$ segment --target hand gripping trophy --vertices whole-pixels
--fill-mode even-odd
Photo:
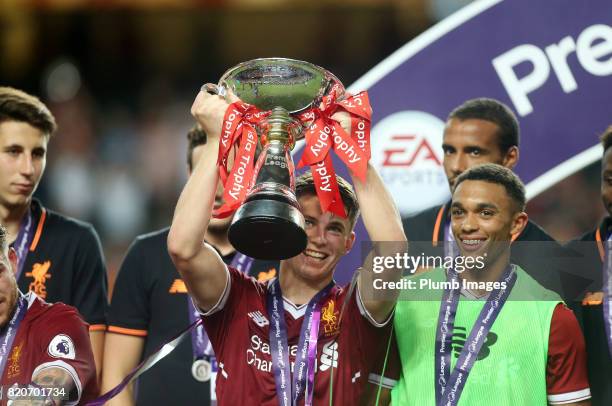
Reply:
[[[318,66],[302,61],[280,58],[264,58],[244,62],[228,70],[221,78],[218,85],[205,84],[203,90],[223,96],[231,92],[240,99],[228,107],[224,119],[218,159],[221,180],[224,184],[224,205],[214,212],[215,217],[224,217],[235,213],[229,232],[229,240],[237,250],[251,257],[261,259],[285,259],[297,255],[305,249],[307,241],[304,220],[294,189],[294,167],[291,152],[297,140],[304,138],[307,144],[298,167],[310,164],[322,209],[345,217],[344,207],[338,190],[330,152],[334,151],[356,176],[364,179],[370,154],[369,135],[371,110],[366,92],[347,97],[343,85],[333,74]],[[332,117],[333,113],[345,111],[351,116],[351,130],[349,135]]]

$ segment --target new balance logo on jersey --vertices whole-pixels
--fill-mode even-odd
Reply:
[[[455,358],[458,358],[467,338],[466,328],[457,326],[455,326],[453,331],[452,344],[453,351]],[[494,345],[498,338],[497,333],[489,332],[478,354],[477,361],[484,359],[490,354],[490,347]]]
[[[259,327],[263,327],[267,325],[269,325],[269,321],[260,311],[256,311],[254,312],[249,312],[248,315]]]
[[[338,368],[338,359],[339,355],[338,350],[338,344],[336,341],[332,341],[327,343],[323,346],[322,353],[320,359],[320,371],[326,371],[331,367]]]

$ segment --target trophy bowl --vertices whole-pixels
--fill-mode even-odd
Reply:
[[[239,251],[253,258],[270,260],[291,258],[302,252],[307,244],[304,220],[294,189],[294,167],[291,154],[295,141],[303,137],[303,130],[308,124],[301,121],[298,115],[319,104],[322,98],[334,88],[338,96],[343,94],[344,88],[339,80],[327,70],[307,62],[282,58],[263,58],[244,62],[228,70],[221,78],[218,85],[213,85],[207,89],[224,97],[229,90],[243,102],[272,113],[256,126],[260,151],[256,166],[259,170],[254,175],[255,181],[242,205],[236,211],[228,232],[230,242]]]

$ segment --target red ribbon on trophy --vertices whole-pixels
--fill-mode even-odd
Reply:
[[[367,92],[362,92],[340,101],[336,100],[338,87],[334,87],[322,100],[318,107],[312,108],[298,116],[301,121],[311,123],[305,131],[306,146],[298,168],[306,165],[310,165],[318,196],[323,211],[329,211],[341,217],[347,217],[340,194],[330,153],[332,149],[358,178],[365,182],[367,163],[371,156],[370,147],[371,108]],[[254,183],[257,172],[254,161],[257,142],[256,125],[270,114],[244,102],[238,101],[229,106],[225,113],[219,147],[218,163],[220,171],[220,178],[224,185],[224,204],[218,209],[213,211],[214,217],[221,218],[229,216],[242,204]],[[332,119],[332,115],[339,111],[347,111],[351,118],[351,134],[348,134],[336,120]],[[233,150],[234,160],[231,171],[228,171],[228,160]]]
[[[232,214],[243,202],[254,181],[254,163],[257,144],[257,135],[255,127],[262,119],[268,116],[270,112],[264,112],[249,104],[239,101],[231,104],[226,111],[223,122],[222,133],[220,139],[218,159],[217,163],[219,167],[221,180],[224,185],[223,205],[212,212],[215,218],[225,218]],[[228,162],[232,149],[234,153],[234,162],[231,170],[228,174]]]
[[[305,133],[306,146],[298,167],[310,165],[317,192],[323,212],[329,211],[344,218],[346,214],[340,195],[331,158],[329,153],[332,149],[347,166],[361,181],[365,182],[367,170],[367,163],[371,155],[370,144],[371,109],[367,92],[362,92],[337,102],[336,89],[332,89],[329,95],[324,97],[318,108],[310,110],[302,115],[302,119],[309,119],[313,121]],[[332,118],[333,113],[343,110],[348,112],[351,118],[351,135],[347,134],[340,124]]]

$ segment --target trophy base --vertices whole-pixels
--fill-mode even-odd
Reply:
[[[299,254],[306,248],[307,238],[304,228],[304,219],[299,209],[290,204],[276,200],[261,199],[246,202],[236,212],[228,233],[229,241],[237,251],[256,259],[269,260],[278,260],[290,258]]]

